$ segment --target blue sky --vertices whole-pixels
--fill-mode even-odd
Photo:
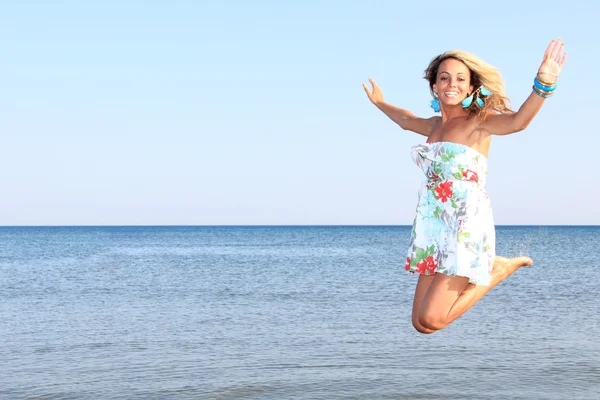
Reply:
[[[382,88],[387,101],[423,116],[431,116],[429,91],[422,72],[432,57],[451,48],[471,51],[502,71],[513,106],[517,109],[530,92],[533,79],[550,38],[563,37],[569,55],[556,92],[526,131],[493,139],[490,151],[488,185],[497,224],[600,224],[598,101],[596,84],[600,60],[599,5],[573,1],[565,3],[508,1],[497,3],[479,2],[319,1],[41,1],[3,2],[0,18],[2,118],[0,225],[411,224],[422,174],[409,158],[409,148],[425,138],[400,129],[369,103],[361,86],[372,76]]]

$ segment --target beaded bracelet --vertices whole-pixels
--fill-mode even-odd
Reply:
[[[539,96],[544,97],[542,98],[547,98],[551,97],[552,93],[550,92],[546,92],[542,91],[539,89],[534,85],[532,87],[534,93],[535,93]]]

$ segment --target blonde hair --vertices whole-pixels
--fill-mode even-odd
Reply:
[[[457,50],[452,50],[439,55],[432,60],[426,70],[424,78],[428,80],[431,94],[435,97],[432,86],[436,83],[439,66],[445,60],[450,58],[455,59],[464,63],[470,71],[470,85],[472,85],[475,91],[482,86],[492,92],[492,95],[484,97],[480,96],[486,105],[479,107],[474,99],[470,107],[465,108],[471,116],[476,116],[480,119],[485,119],[488,113],[492,112],[499,113],[508,113],[513,112],[510,108],[510,101],[505,93],[504,82],[498,69],[490,65],[476,56],[465,51]]]

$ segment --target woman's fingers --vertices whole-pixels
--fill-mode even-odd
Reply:
[[[558,71],[560,71],[566,60],[566,54],[567,54],[564,50],[565,45],[563,41],[559,39],[554,48],[551,54],[551,58],[556,64]]]
[[[562,49],[564,45],[562,42],[563,41],[559,38],[557,42],[554,45],[554,49],[553,47],[552,51],[550,55],[550,58],[556,61],[557,60],[557,56],[559,56],[562,51]]]
[[[544,60],[541,65],[540,70],[547,74],[556,78],[560,72],[566,60],[566,54],[567,54],[564,50],[565,45],[561,38],[557,40],[552,39],[547,48],[544,56]]]
[[[557,63],[560,63],[562,57],[564,53],[564,43],[561,43],[560,46],[556,46],[558,47],[558,49],[554,58]]]
[[[370,82],[373,88],[373,90],[374,92],[379,89],[379,88],[375,81],[371,78],[369,78],[369,82]]]
[[[547,48],[544,55],[544,60],[548,59],[551,52],[553,48],[554,43],[554,39],[552,39]]]
[[[547,48],[544,55],[544,60],[549,59],[553,60],[557,62],[560,62],[563,55],[564,49],[564,43],[560,38],[557,40],[552,39]]]
[[[368,78],[369,81],[372,86],[372,90],[371,88],[370,90],[366,84],[363,84],[363,87],[369,98],[371,98],[376,95],[379,91],[379,89],[377,85],[373,79],[372,78]]]
[[[372,89],[368,87],[368,85],[363,83],[362,85],[369,99],[373,104],[377,104],[382,102],[383,100],[383,94],[382,94],[380,89],[372,78],[368,78],[369,81],[372,86]]]
[[[562,56],[562,58],[559,65],[561,69],[565,62],[567,57],[567,52],[565,52]]]

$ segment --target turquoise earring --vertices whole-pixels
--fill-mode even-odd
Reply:
[[[480,86],[480,93],[481,95],[486,97],[492,95],[492,92],[490,91],[486,88],[482,86],[481,88]]]
[[[473,99],[473,95],[470,95],[462,101],[462,108],[466,108],[470,106],[472,103]]]
[[[440,107],[439,100],[436,98],[434,98],[430,103],[431,108],[436,112],[440,112]]]
[[[472,94],[466,98],[462,101],[462,108],[468,108],[472,103],[475,94],[476,95],[477,95],[476,99],[476,103],[481,107],[485,105],[484,101],[478,96],[480,95],[486,97],[492,95],[492,92],[490,91],[486,88],[482,86],[481,86]]]

